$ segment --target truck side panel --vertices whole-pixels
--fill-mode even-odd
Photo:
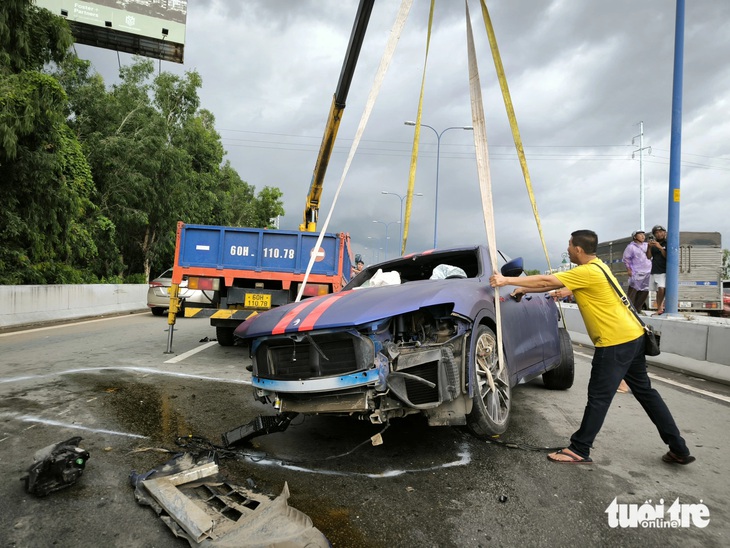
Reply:
[[[221,269],[246,270],[299,274],[305,271],[310,258],[310,253],[317,241],[317,235],[291,231],[271,231],[259,229],[207,226],[201,225],[186,225],[181,232],[180,253],[178,264],[182,267],[203,267]],[[339,239],[336,235],[328,234],[324,237],[311,273],[317,275],[334,276],[342,272],[339,251]]]
[[[698,232],[682,231],[680,235],[678,293],[678,309],[689,311],[713,311],[722,309],[722,297],[720,280],[722,264],[722,256],[721,235],[716,232]],[[611,270],[625,291],[628,286],[628,277],[626,268],[622,261],[623,253],[633,239],[629,237],[598,243],[597,255]],[[653,308],[655,300],[654,292],[650,292],[647,305]]]

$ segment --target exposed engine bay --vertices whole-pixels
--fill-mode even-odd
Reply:
[[[424,308],[355,329],[316,331],[303,334],[292,334],[262,339],[252,354],[257,399],[272,404],[278,411],[351,415],[376,423],[383,423],[393,417],[400,417],[413,413],[424,413],[432,424],[464,424],[465,403],[458,414],[446,408],[436,413],[437,408],[467,393],[465,365],[466,346],[472,322],[452,313],[449,304]]]

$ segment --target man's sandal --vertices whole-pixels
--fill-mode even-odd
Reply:
[[[680,456],[670,451],[662,456],[662,460],[667,463],[673,464],[677,464],[686,465],[692,463],[697,459],[693,456],[689,455],[684,456]]]
[[[592,464],[593,462],[590,457],[586,458],[581,457],[569,449],[565,448],[553,453],[547,455],[547,459],[552,462],[564,464]]]

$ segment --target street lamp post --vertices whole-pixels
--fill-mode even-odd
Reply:
[[[369,240],[373,240],[373,245],[375,246],[372,250],[372,262],[380,262],[380,251],[384,249],[383,248],[378,246],[378,239],[368,235],[367,239]]]
[[[390,225],[395,224],[400,224],[400,221],[393,221],[388,223],[381,221],[377,220],[373,220],[373,223],[379,223],[385,225],[385,260],[387,260],[388,256],[388,230]]]
[[[401,195],[393,192],[385,191],[381,191],[382,194],[387,195],[393,195],[399,198],[401,203],[400,204],[400,247],[402,250],[403,244],[403,232],[404,228],[403,221],[403,215],[404,211],[403,208],[404,204],[404,200],[408,195]],[[423,193],[415,193],[414,196],[423,196]]]
[[[426,127],[434,131],[437,138],[437,153],[436,176],[435,202],[434,221],[434,237],[433,248],[437,247],[438,215],[439,180],[440,148],[440,143],[441,137],[446,131],[454,129],[473,130],[473,126],[454,126],[448,127],[439,133],[434,127],[426,124],[421,124],[421,127]],[[405,121],[404,125],[415,126],[417,122],[411,121]]]

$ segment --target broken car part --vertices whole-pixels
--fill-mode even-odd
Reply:
[[[84,471],[86,463],[90,456],[88,452],[78,446],[82,437],[74,437],[62,442],[50,445],[36,452],[34,456],[34,464],[29,467],[27,475],[20,479],[25,482],[26,492],[39,496],[45,496],[52,492],[71,486],[77,481]]]
[[[273,497],[231,484],[220,475],[218,466],[213,458],[207,457],[195,461],[190,453],[177,455],[158,469],[142,474],[130,473],[130,480],[135,489],[135,497],[138,503],[151,506],[175,535],[187,540],[191,546],[226,547],[283,547],[304,546],[315,548],[329,548],[331,544],[306,514],[288,505],[289,490],[286,482],[279,497]]]
[[[276,432],[281,432],[287,429],[289,425],[297,413],[284,413],[274,416],[266,416],[262,415],[257,417],[247,424],[237,427],[222,435],[222,440],[225,448],[237,443],[245,442],[255,437]]]

